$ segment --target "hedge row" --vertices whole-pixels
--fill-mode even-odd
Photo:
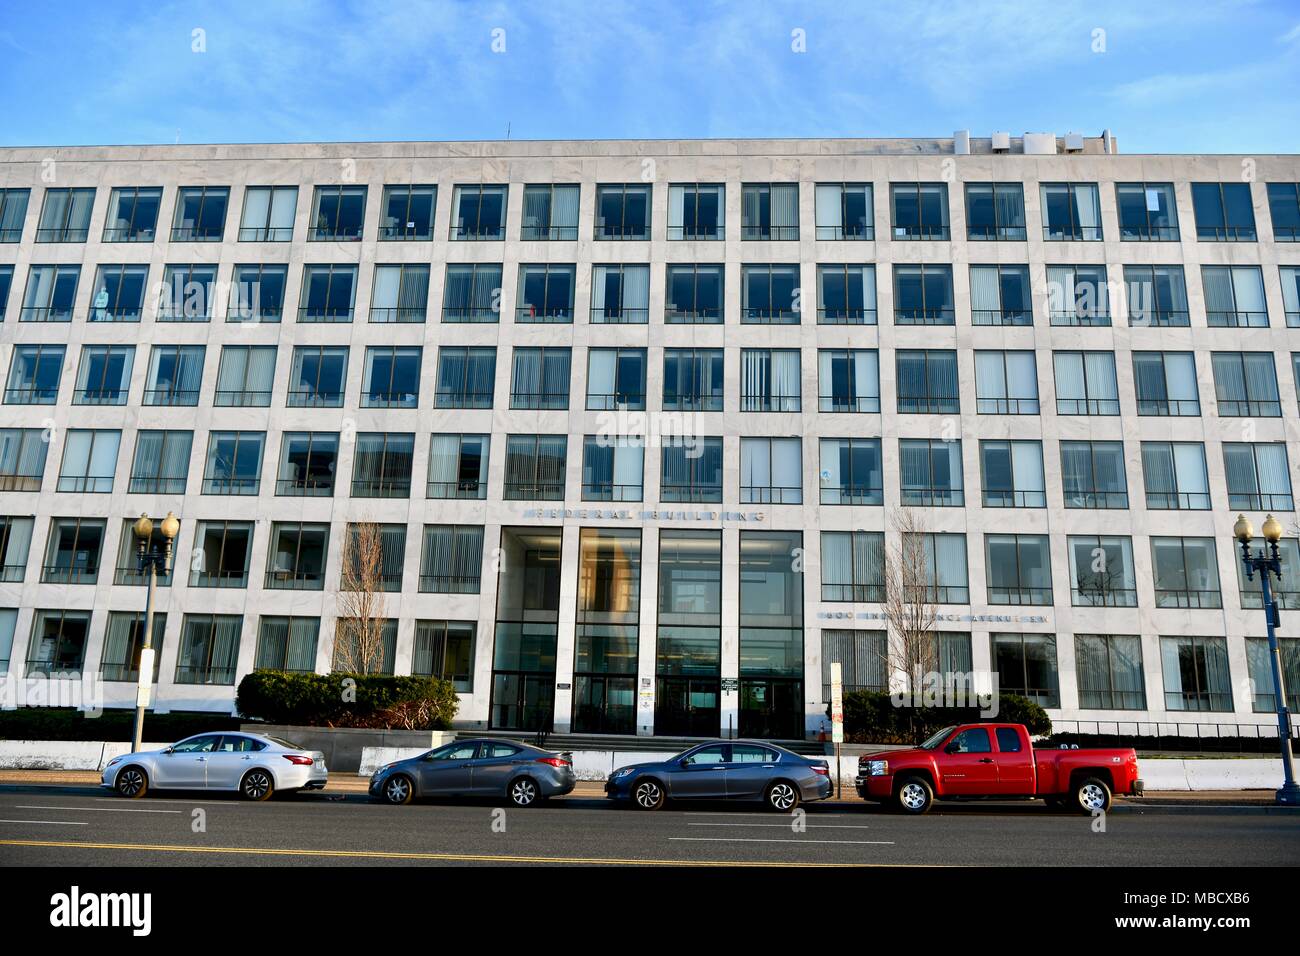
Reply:
[[[987,721],[1018,723],[1026,725],[1030,734],[1036,736],[1051,733],[1051,720],[1041,706],[1025,698],[1012,695],[1001,695],[998,700],[998,713],[991,717],[983,718],[977,708],[939,707],[898,707],[888,692],[858,691],[844,695],[844,727],[846,740],[856,743],[917,744],[942,728],[954,724]]]
[[[458,699],[452,682],[432,677],[349,674],[315,674],[260,670],[245,675],[238,686],[236,705],[238,712],[246,718],[276,724],[361,728],[448,729],[457,711]]]
[[[0,711],[0,739],[17,740],[75,740],[120,742],[133,740],[135,710],[119,709],[105,710],[99,717],[88,717],[84,712],[65,708],[22,707],[16,710]],[[241,720],[226,714],[186,713],[155,714],[146,712],[144,726],[144,740],[155,742],[172,742],[198,733],[227,730],[238,730]]]

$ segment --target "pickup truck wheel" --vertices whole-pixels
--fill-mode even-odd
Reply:
[[[1104,812],[1110,809],[1112,795],[1109,787],[1103,780],[1093,777],[1080,780],[1073,791],[1076,805],[1081,813],[1090,814]]]
[[[902,812],[916,815],[925,814],[933,803],[933,791],[930,785],[923,777],[910,777],[900,781],[895,792],[895,799],[896,805]]]

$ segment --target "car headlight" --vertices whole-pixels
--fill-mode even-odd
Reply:
[[[868,776],[883,776],[889,774],[888,764],[886,760],[870,760],[867,765]]]
[[[373,773],[372,778],[377,778],[381,776],[390,769],[394,765],[388,764],[380,767]]]
[[[123,759],[121,756],[118,756],[113,758],[106,764],[105,769],[111,768],[113,766],[118,763]]]
[[[626,777],[634,772],[634,768],[621,768],[613,773],[612,778],[615,779],[620,779]]]

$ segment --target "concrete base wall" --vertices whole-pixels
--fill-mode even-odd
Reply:
[[[1243,759],[1181,759],[1147,758],[1139,760],[1139,772],[1148,791],[1171,790],[1175,791],[1277,789],[1283,782],[1282,759],[1247,758]]]
[[[111,758],[131,751],[131,742],[63,741],[0,740],[0,769],[11,769],[101,771]],[[143,750],[160,749],[168,743],[146,742],[141,745]]]
[[[367,748],[404,748],[419,753],[452,741],[456,735],[450,731],[418,731],[354,728],[330,728],[280,725],[248,724],[240,728],[248,732],[281,737],[310,750],[318,750],[324,753],[328,769],[332,772],[355,773],[361,769],[363,753]]]

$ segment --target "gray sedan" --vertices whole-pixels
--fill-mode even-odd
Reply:
[[[103,771],[101,785],[124,797],[137,798],[154,789],[195,790],[199,789],[235,791],[249,801],[267,800],[273,793],[319,789],[327,785],[328,775],[323,752],[306,750],[281,738],[249,733],[212,733],[192,736],[163,749],[121,755],[110,760]]]
[[[576,779],[569,755],[554,753],[519,742],[491,738],[458,741],[414,757],[388,764],[378,769],[371,778],[369,789],[371,795],[391,804],[404,804],[417,797],[443,796],[504,797],[516,807],[530,807],[549,797],[567,794],[574,789]]]
[[[607,797],[644,810],[659,810],[668,799],[700,800],[716,799],[740,802],[761,802],[771,810],[792,812],[801,802],[824,799],[833,792],[826,760],[805,757],[764,741],[735,740],[710,742],[696,746],[663,761],[633,765],[617,769],[610,775],[605,788]]]

